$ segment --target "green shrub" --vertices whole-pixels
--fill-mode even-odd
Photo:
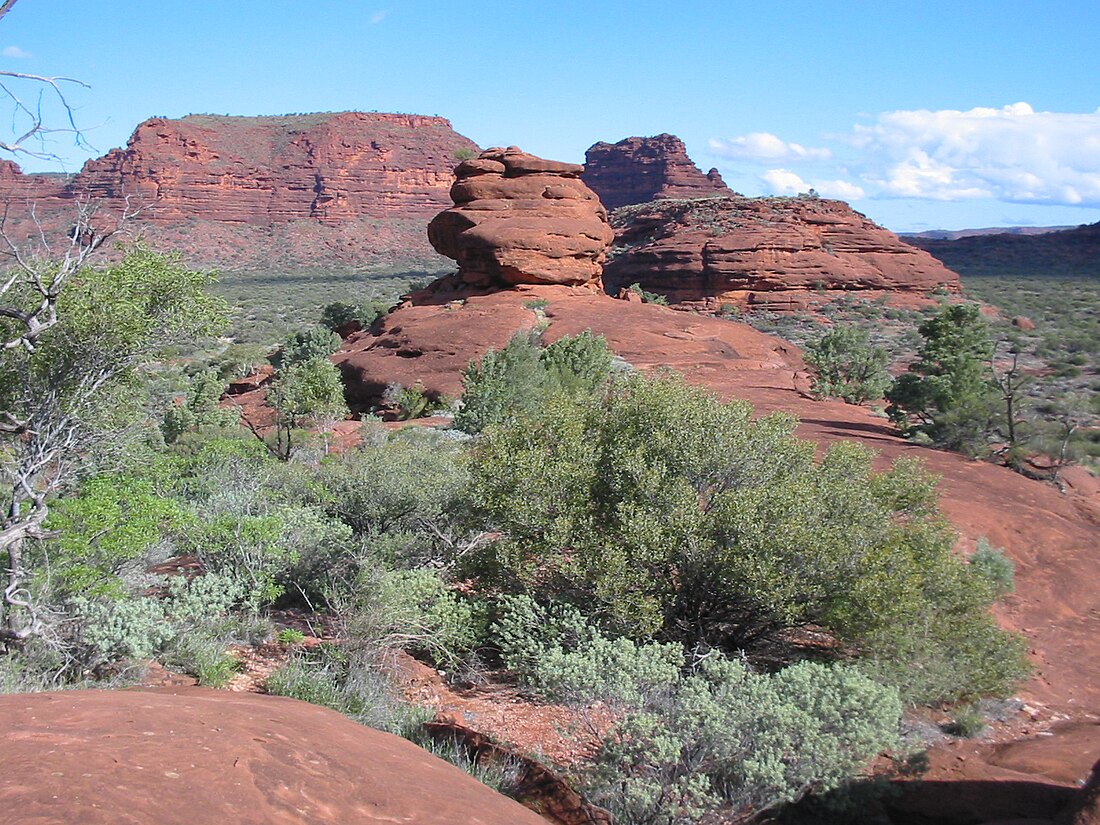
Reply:
[[[519,332],[501,352],[490,350],[479,363],[471,362],[464,373],[462,404],[455,417],[454,427],[470,433],[479,433],[490,425],[504,423],[535,410],[556,393],[589,393],[606,381],[610,373],[612,355],[604,338],[586,331],[576,336],[565,336],[541,350],[533,333]]]
[[[125,589],[121,574],[129,567],[141,568],[145,556],[158,541],[184,519],[184,512],[178,503],[158,495],[150,481],[129,476],[112,474],[96,476],[85,481],[75,494],[58,500],[51,508],[46,528],[57,533],[46,548],[50,559],[51,585],[61,598],[70,593],[93,598],[124,595]]]
[[[462,402],[454,420],[454,427],[469,433],[478,433],[491,424],[498,423],[535,406],[544,395],[544,376],[539,363],[539,347],[530,333],[521,332],[516,334],[502,350],[489,350],[479,363],[471,361],[464,373]]]
[[[607,381],[611,368],[613,355],[604,338],[586,330],[574,336],[564,336],[545,347],[539,357],[540,365],[546,375],[549,387],[554,391],[559,390],[572,393],[591,393]]]
[[[683,648],[674,644],[636,644],[627,638],[609,639],[587,624],[579,611],[565,604],[543,608],[526,596],[502,598],[499,611],[490,633],[506,666],[529,686],[552,700],[586,703],[596,700],[622,705],[638,705],[652,692],[660,690],[676,679],[684,663]]]
[[[460,450],[456,442],[424,433],[394,435],[377,444],[367,445],[326,462],[320,469],[315,494],[327,513],[348,525],[370,557],[388,568],[408,569],[424,565],[449,563],[454,546],[464,542],[465,533],[455,525],[460,498],[467,482],[467,473],[460,459]],[[358,564],[356,560],[346,557],[343,563],[330,562],[329,567]],[[343,572],[345,576],[354,575],[348,566]]]
[[[341,346],[341,339],[332,329],[319,325],[292,334],[272,358],[272,362],[277,369],[283,370],[294,365],[319,358],[326,359]]]
[[[794,799],[810,790],[827,790],[837,787],[877,753],[895,744],[902,706],[897,691],[878,684],[851,667],[801,663],[769,675],[760,675],[712,650],[687,669],[683,648],[676,644],[636,643],[626,638],[610,639],[586,621],[578,610],[560,604],[544,607],[522,596],[500,598],[490,635],[507,667],[538,694],[555,701],[610,703],[620,709],[619,721],[604,739],[595,765],[581,777],[593,801],[608,807],[624,822],[696,822],[724,811],[738,814]]]
[[[835,444],[819,461],[814,445],[792,437],[793,419],[779,415],[756,419],[747,403],[724,403],[675,379],[632,376],[598,397],[553,399],[542,409],[510,426],[488,429],[473,449],[471,501],[484,529],[499,533],[500,539],[467,556],[468,570],[484,586],[572,604],[617,636],[641,640],[656,636],[685,645],[771,655],[790,628],[817,624],[843,643],[899,666],[889,678],[926,696],[937,690],[946,699],[969,691],[1006,690],[1021,673],[1016,642],[989,619],[991,589],[952,552],[955,535],[936,508],[935,482],[912,461],[900,461],[887,473],[874,472],[871,452],[854,444]],[[954,662],[958,682],[921,685],[922,659]]]
[[[594,801],[611,809],[624,822],[695,823],[709,816],[745,814],[796,799],[810,790],[825,791],[839,786],[877,753],[896,744],[901,705],[896,694],[847,667],[802,663],[771,675],[756,675],[740,664],[711,654],[693,675],[682,676],[623,718],[603,741],[586,790]]]
[[[201,686],[218,688],[224,686],[240,668],[240,661],[226,652],[226,640],[213,633],[192,631],[181,633],[164,657],[166,665],[195,676]]]
[[[979,573],[990,585],[996,595],[1003,595],[1013,592],[1015,588],[1014,574],[1015,566],[1012,560],[1006,556],[1003,549],[993,547],[987,538],[979,537],[976,549],[969,559],[971,567]]]
[[[231,673],[231,665],[225,661],[225,644],[218,631],[231,610],[245,598],[245,588],[231,577],[209,574],[191,580],[179,575],[168,579],[163,597],[118,598],[94,600],[79,596],[71,600],[71,608],[78,620],[85,661],[92,667],[123,660],[144,660],[165,654],[168,661],[183,667],[210,684],[221,684],[219,673]]]
[[[386,314],[393,302],[382,300],[369,300],[365,302],[353,304],[345,302],[334,302],[327,305],[323,308],[320,319],[320,324],[324,327],[335,332],[356,325],[363,329],[369,329],[378,318]]]
[[[882,347],[871,347],[869,331],[860,327],[838,325],[806,348],[806,360],[815,370],[812,390],[821,397],[839,397],[849,403],[856,404],[882,397],[892,380],[887,370],[888,354]]]
[[[668,305],[668,300],[666,296],[644,290],[639,283],[633,283],[628,288],[628,290],[642,298],[643,302],[656,304],[666,306]]]
[[[369,635],[387,639],[391,644],[428,655],[439,666],[450,668],[458,665],[476,646],[484,631],[484,619],[470,602],[449,590],[436,572],[426,569],[386,572],[379,577],[371,595],[378,605],[372,615],[377,625]]]
[[[382,397],[383,405],[395,411],[398,420],[411,420],[429,416],[446,407],[448,402],[445,398],[433,399],[426,394],[422,384],[418,382],[411,387],[406,387],[398,383],[388,385]]]
[[[291,628],[285,628],[277,633],[277,641],[282,644],[287,645],[296,645],[301,643],[305,639],[305,635],[299,630]]]
[[[172,444],[185,432],[206,428],[217,429],[226,428],[236,425],[239,420],[239,409],[223,409],[219,403],[226,387],[226,383],[212,368],[200,372],[191,379],[191,384],[185,399],[179,404],[173,403],[165,413],[161,427],[165,443]]]
[[[90,662],[97,664],[124,659],[149,660],[175,637],[179,629],[165,621],[164,605],[159,599],[149,598],[127,599],[99,602],[78,598],[73,600],[73,605],[83,626],[82,641],[89,649]]]
[[[951,735],[969,739],[978,736],[986,727],[985,719],[975,704],[968,704],[955,709],[951,716],[951,720],[944,730]]]

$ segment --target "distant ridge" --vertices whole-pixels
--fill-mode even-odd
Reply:
[[[1084,276],[1100,278],[1100,222],[1067,229],[1054,229],[1045,232],[972,234],[953,239],[944,239],[915,236],[907,237],[908,242],[927,251],[964,277],[970,275]]]
[[[922,238],[938,240],[955,240],[965,237],[1006,234],[1013,235],[1040,235],[1074,228],[1073,224],[1060,226],[1046,226],[1040,227],[1030,226],[977,228],[956,230],[927,230],[919,232],[898,232],[899,236],[905,238]]]

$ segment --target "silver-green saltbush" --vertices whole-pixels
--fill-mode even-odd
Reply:
[[[753,673],[742,663],[711,655],[694,674],[682,676],[626,715],[603,741],[588,788],[593,800],[611,809],[624,822],[694,823],[707,813],[758,810],[795,799],[810,790],[825,791],[838,787],[877,753],[895,744],[902,705],[897,693],[847,666],[800,663],[773,675]]]
[[[506,665],[535,691],[551,699],[588,703],[599,700],[619,707],[623,714],[602,743],[595,768],[587,776],[587,792],[624,822],[690,823],[717,812],[757,810],[794,799],[810,790],[825,791],[839,786],[877,753],[895,744],[903,704],[896,689],[879,684],[851,666],[802,662],[773,674],[760,674],[714,650],[689,667],[681,646],[607,638],[570,606],[542,607],[526,596],[501,599],[491,633]]]

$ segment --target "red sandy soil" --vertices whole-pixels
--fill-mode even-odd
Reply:
[[[290,699],[189,688],[171,690],[82,691],[0,696],[0,717],[5,720],[0,806],[5,822],[27,825],[225,825],[302,825],[415,822],[421,824],[545,825],[545,820],[518,804],[494,792],[466,774],[403,739],[358,725],[333,711]]]
[[[436,670],[406,654],[399,654],[395,670],[409,700],[431,708],[436,712],[436,719],[467,727],[489,736],[494,740],[521,753],[550,761],[555,766],[566,767],[594,755],[602,736],[614,721],[614,714],[606,707],[575,708],[533,701],[512,686],[493,681],[465,688],[457,688],[447,684]]]

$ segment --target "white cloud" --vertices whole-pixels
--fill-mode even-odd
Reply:
[[[787,169],[771,169],[760,176],[772,194],[791,195],[807,192],[812,189],[822,196],[847,200],[857,200],[865,197],[865,191],[859,186],[840,179],[832,180],[816,180],[808,183],[799,175]]]
[[[1008,202],[1100,206],[1100,109],[1091,113],[1036,112],[1029,104],[1021,102],[996,109],[894,111],[880,114],[872,125],[856,125],[849,141],[861,154],[862,179],[885,195],[949,201],[978,198],[992,198]]]
[[[0,52],[4,57],[16,59],[28,59],[34,56],[31,53],[15,45],[9,45]]]
[[[784,141],[775,135],[767,132],[755,132],[725,140],[713,139],[709,140],[709,147],[716,154],[734,159],[770,161],[824,160],[830,158],[832,154],[828,148],[805,147],[796,143]]]
[[[761,179],[767,184],[771,193],[776,194],[794,194],[807,191],[810,187],[798,174],[784,169],[772,169],[761,175]]]
[[[373,25],[380,23],[385,19],[388,14],[388,10],[380,10],[372,14],[369,19],[369,23]]]

